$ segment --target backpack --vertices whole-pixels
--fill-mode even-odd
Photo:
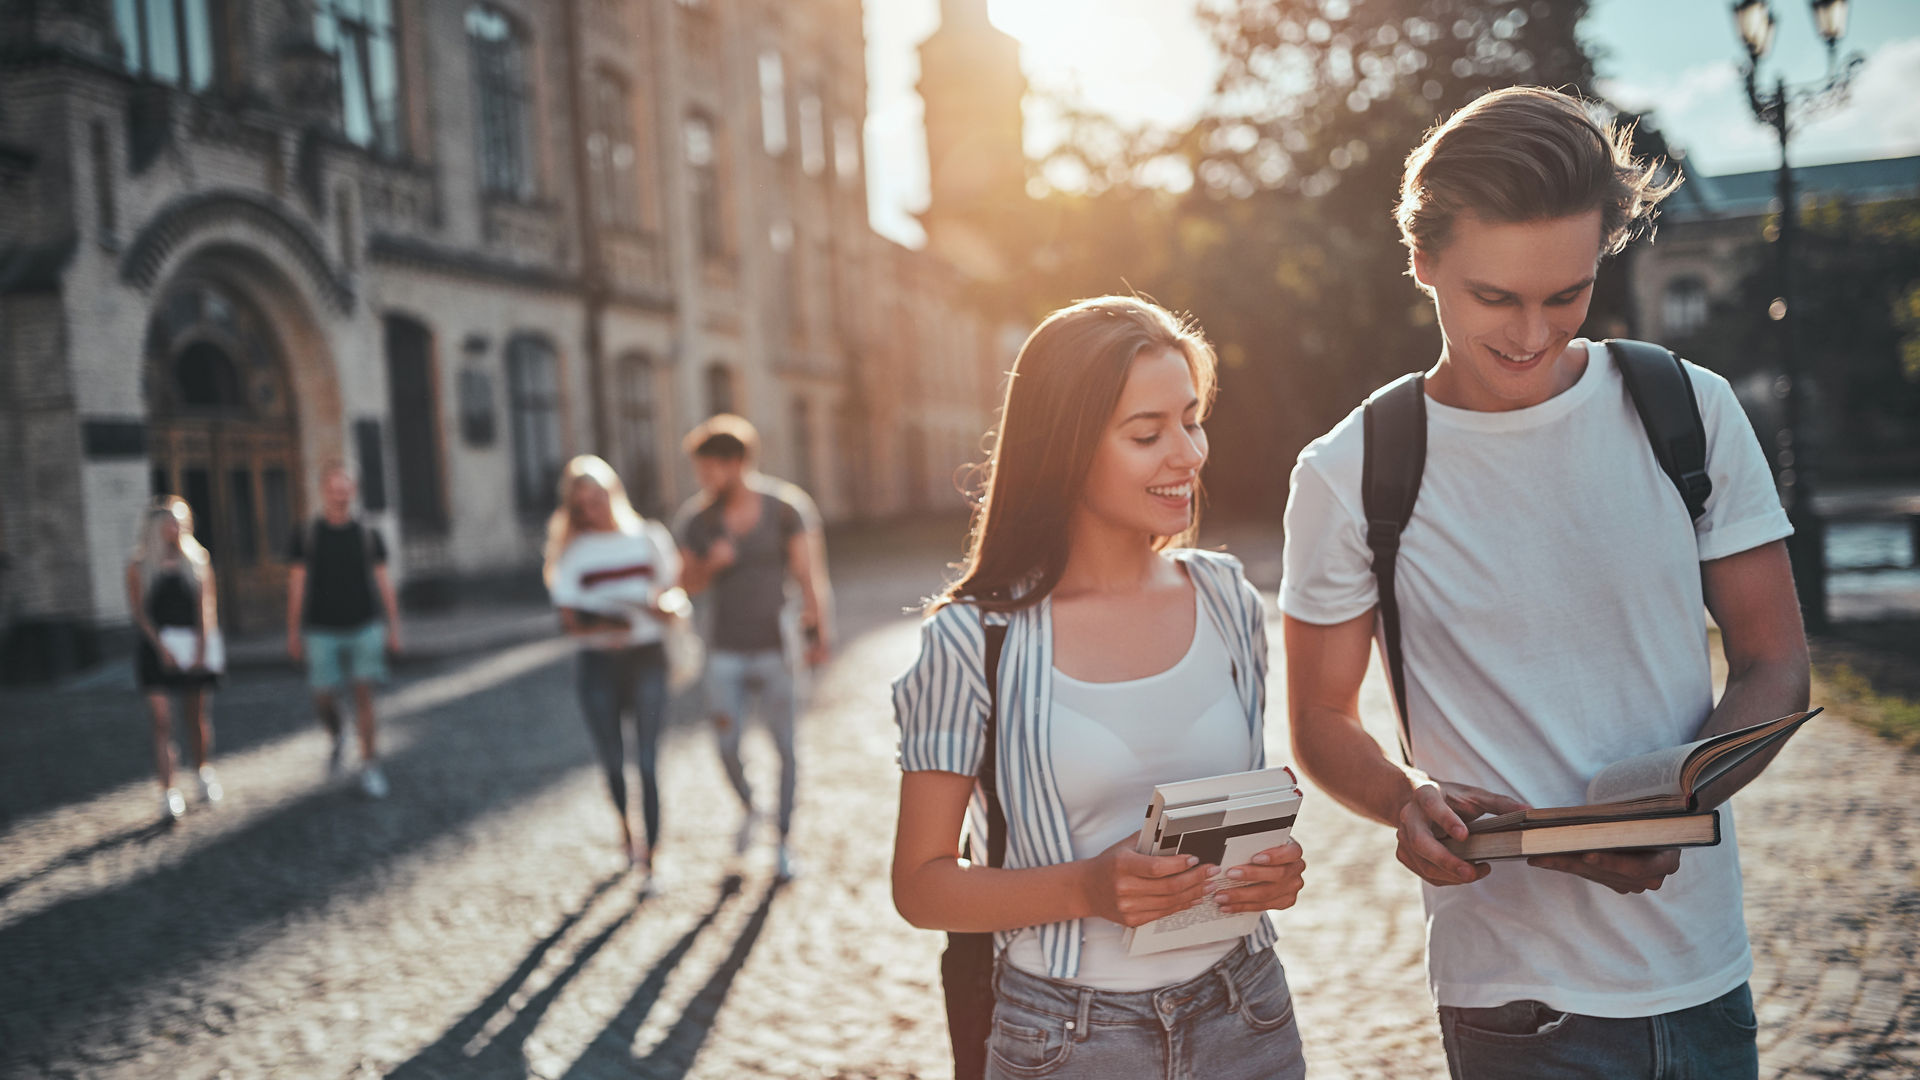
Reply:
[[[987,1041],[991,1031],[994,1002],[994,933],[950,933],[941,961],[942,980],[956,1080],[980,1080],[985,1074]],[[985,725],[982,756],[977,779],[984,796],[987,821],[987,837],[968,836],[969,861],[996,868],[1004,864],[1007,825],[997,791],[998,670],[1008,628],[1007,623],[984,624],[985,641],[984,668],[990,706]]]
[[[1363,405],[1363,504],[1382,621],[1386,658],[1398,718],[1402,758],[1411,765],[1411,737],[1401,638],[1400,615],[1395,594],[1395,573],[1401,536],[1412,517],[1426,458],[1426,412],[1423,373],[1412,373],[1373,393]],[[1682,497],[1691,519],[1698,521],[1713,487],[1706,470],[1707,443],[1704,427],[1684,364],[1669,349],[1647,342],[1613,339],[1603,342],[1617,364],[1657,460]]]

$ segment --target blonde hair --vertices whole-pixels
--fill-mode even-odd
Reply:
[[[928,604],[929,613],[955,601],[970,601],[985,610],[1012,611],[1036,604],[1055,587],[1066,567],[1070,517],[1081,498],[1102,434],[1118,404],[1135,358],[1164,349],[1183,357],[1189,369],[1204,420],[1216,391],[1216,353],[1196,323],[1142,298],[1115,295],[1083,300],[1049,314],[1024,342],[1009,378],[992,453],[979,475],[983,492],[976,505],[965,559],[958,577]],[[1192,543],[1200,515],[1198,493],[1188,527],[1180,535],[1154,538],[1155,550]]]
[[[608,494],[615,526],[621,531],[631,534],[640,532],[644,520],[632,507],[622,482],[613,468],[598,455],[584,454],[572,458],[561,472],[557,487],[557,505],[548,522],[542,579],[551,584],[555,568],[564,551],[584,529],[574,510],[572,494],[577,484],[584,482],[595,484]]]
[[[134,562],[140,569],[143,591],[157,576],[174,566],[182,564],[196,588],[204,581],[211,557],[194,535],[194,522],[191,507],[183,498],[175,495],[161,495],[153,498],[141,516],[134,540]],[[179,528],[178,548],[167,544],[160,536],[163,521],[172,520]]]
[[[1665,162],[1635,158],[1630,150],[1634,127],[1596,121],[1576,97],[1543,87],[1513,86],[1486,93],[1435,126],[1406,159],[1396,219],[1410,258],[1414,250],[1437,254],[1449,243],[1455,217],[1466,212],[1492,222],[1513,223],[1547,220],[1602,210],[1602,253],[1615,255],[1640,234],[1650,232],[1656,207],[1681,184],[1678,175],[1666,176]]]

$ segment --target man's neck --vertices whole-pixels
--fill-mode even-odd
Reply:
[[[344,526],[352,522],[352,514],[350,506],[336,508],[329,506],[323,509],[322,517],[330,525],[337,527]]]
[[[719,496],[719,501],[728,509],[743,509],[757,498],[757,493],[748,484],[744,475],[740,480],[723,489]]]

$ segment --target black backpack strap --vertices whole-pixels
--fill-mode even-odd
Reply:
[[[1363,505],[1384,633],[1386,658],[1400,723],[1399,734],[1403,758],[1411,765],[1411,740],[1399,611],[1395,591],[1396,569],[1401,536],[1411,518],[1418,495],[1426,454],[1426,411],[1423,373],[1412,373],[1375,392],[1363,405],[1364,462],[1363,467]]]
[[[997,867],[1004,865],[1007,828],[1005,816],[997,791],[997,730],[999,693],[998,680],[1000,662],[1008,629],[1007,623],[988,624],[982,618],[985,637],[984,672],[988,689],[990,706],[985,725],[981,763],[978,772],[978,781],[982,788],[987,815],[986,866]]]
[[[1683,498],[1691,519],[1698,521],[1713,487],[1707,471],[1707,444],[1703,421],[1684,365],[1669,349],[1647,342],[1613,338],[1605,343],[1618,366],[1659,463]]]

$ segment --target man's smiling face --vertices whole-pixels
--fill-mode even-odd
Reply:
[[[1450,240],[1439,252],[1415,252],[1415,278],[1433,294],[1446,349],[1429,385],[1435,401],[1477,411],[1505,411],[1538,405],[1572,386],[1584,369],[1584,355],[1568,355],[1567,347],[1586,318],[1602,246],[1600,209],[1577,215],[1521,223],[1489,222],[1465,212],[1454,220]]]

